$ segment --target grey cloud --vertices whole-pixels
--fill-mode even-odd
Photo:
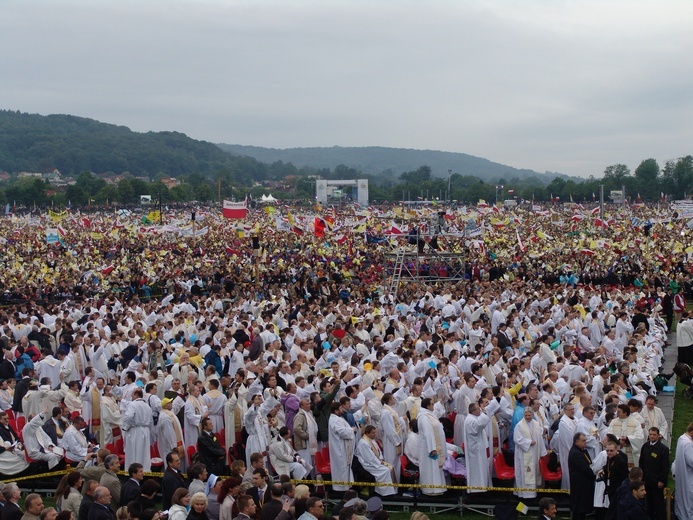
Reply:
[[[437,149],[469,153],[514,166],[584,175],[600,175],[606,165],[623,161],[633,168],[650,155],[664,161],[690,152],[692,109],[689,95],[693,72],[686,66],[693,41],[693,8],[686,2],[666,0],[653,5],[644,2],[468,1],[373,1],[369,2],[160,0],[37,2],[8,1],[3,7],[0,28],[3,108],[43,113],[69,113],[127,126],[138,131],[176,130],[207,141],[278,147],[373,145]]]

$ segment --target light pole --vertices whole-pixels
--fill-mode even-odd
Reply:
[[[499,192],[502,199],[503,188],[504,190],[504,185],[497,185],[495,186],[496,192],[496,205],[498,204],[499,196]]]
[[[159,217],[159,224],[163,226],[163,221],[162,202],[162,195],[160,190],[158,193]]]
[[[448,202],[450,201],[451,197],[451,177],[452,171],[450,168],[448,171]]]

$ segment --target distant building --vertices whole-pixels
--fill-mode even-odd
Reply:
[[[180,182],[175,178],[163,178],[165,179],[161,179],[161,182],[168,188],[166,189],[170,189],[179,185],[180,185]]]

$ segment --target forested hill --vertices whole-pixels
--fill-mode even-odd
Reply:
[[[70,115],[50,115],[46,116],[3,110],[0,114],[0,171],[15,172],[25,171],[36,172],[46,172],[56,168],[63,174],[69,175],[87,171],[102,173],[111,172],[116,173],[129,172],[135,176],[154,176],[161,171],[172,177],[197,173],[206,176],[212,176],[222,169],[236,173],[236,178],[243,177],[253,179],[256,173],[264,173],[266,165],[259,165],[254,159],[234,157],[222,151],[215,144],[194,140],[179,132],[158,132],[138,133],[124,127]]]
[[[273,149],[250,146],[216,144],[192,139],[179,132],[133,132],[129,128],[71,115],[40,115],[0,109],[0,172],[49,172],[56,168],[64,175],[77,175],[82,172],[121,174],[126,171],[137,177],[154,177],[160,173],[173,177],[194,174],[214,178],[221,172],[232,182],[243,185],[270,179],[280,179],[289,174],[325,173],[323,169],[334,171],[341,166],[351,170],[350,176],[372,176],[374,180],[395,180],[403,173],[416,170],[422,165],[429,166],[433,175],[446,178],[449,170],[461,176],[474,176],[486,181],[535,178],[547,185],[557,174],[542,174],[529,170],[521,170],[462,153],[379,147],[349,147]]]
[[[507,180],[513,178],[524,179],[535,177],[547,184],[557,176],[566,177],[555,173],[539,173],[531,170],[515,168],[463,153],[438,151],[379,147],[318,147],[279,149],[227,144],[218,144],[220,148],[234,155],[245,155],[267,163],[278,161],[289,162],[300,168],[306,166],[314,168],[328,168],[332,170],[339,165],[345,165],[371,175],[376,175],[388,171],[398,176],[402,173],[416,169],[419,165],[429,165],[434,176],[447,177],[449,169],[463,176],[476,176],[485,181],[493,181],[503,178]]]

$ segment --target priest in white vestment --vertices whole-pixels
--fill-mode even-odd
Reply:
[[[196,384],[189,387],[189,394],[184,406],[184,443],[187,451],[189,447],[193,447],[197,448],[197,440],[199,436],[200,430],[199,426],[202,419],[210,415],[207,408],[200,396],[200,389]]]
[[[210,379],[206,382],[209,384],[210,389],[202,398],[210,413],[209,417],[212,421],[213,433],[220,433],[223,428],[224,430],[224,408],[226,401],[226,397],[219,389],[220,384],[218,379]]]
[[[628,467],[631,468],[638,465],[640,457],[640,452],[645,439],[645,434],[640,422],[631,415],[628,405],[623,404],[619,404],[617,408],[617,417],[612,420],[608,428],[608,432],[614,434],[619,440],[621,448],[628,458]]]
[[[574,418],[575,410],[574,405],[570,403],[565,405],[562,416],[559,422],[558,431],[554,434],[555,438],[555,443],[552,438],[552,444],[558,452],[560,463],[562,470],[562,480],[561,485],[562,489],[570,489],[570,484],[569,471],[567,471],[569,454],[571,448],[573,444],[573,436],[576,430],[577,424]]]
[[[464,427],[464,449],[467,474],[467,486],[484,487],[492,486],[491,472],[493,453],[493,447],[489,439],[488,430],[491,426],[493,415],[500,410],[500,404],[494,399],[489,402],[485,400],[483,409],[477,402],[470,404]],[[469,489],[468,493],[475,493],[486,492],[482,489]]]
[[[542,429],[538,422],[533,419],[534,413],[530,407],[526,407],[524,411],[524,419],[517,424],[514,431],[515,450],[514,454],[515,466],[515,488],[542,488],[542,478],[538,459],[546,454],[546,448],[542,438]],[[536,491],[519,491],[514,493],[521,498],[535,498],[537,495]]]
[[[236,414],[240,401],[234,390],[230,388],[228,399],[225,399],[223,412],[225,445],[227,452],[236,442]],[[242,423],[242,419],[243,415],[241,415],[241,425]]]
[[[100,400],[100,414],[101,424],[99,441],[101,447],[105,447],[109,444],[113,444],[116,437],[121,437],[120,430],[122,423],[122,418],[119,406],[111,394],[112,386],[107,384],[104,388],[104,393]]]
[[[331,472],[332,480],[350,483],[354,481],[352,469],[352,462],[355,444],[355,428],[351,427],[342,415],[342,408],[339,402],[333,402],[331,405],[331,413],[328,424],[329,434],[329,448]],[[332,488],[336,491],[345,491],[352,487],[348,484],[335,484]]]
[[[469,379],[465,381],[464,378],[460,387],[453,395],[453,409],[456,413],[454,425],[454,443],[460,447],[464,442],[464,423],[468,414],[469,406],[472,402],[477,402],[479,393],[475,390],[476,380],[473,375],[469,375]]]
[[[446,481],[444,472],[442,468],[447,455],[445,433],[442,425],[439,420],[433,413],[434,403],[431,398],[427,397],[421,400],[421,406],[417,418],[417,423],[419,434],[419,460],[420,484],[446,486]],[[422,492],[427,495],[440,495],[446,492],[446,487],[433,487],[431,488],[423,488]]]
[[[676,449],[676,455],[673,467],[673,474],[675,481],[677,490],[684,490],[687,492],[677,492],[675,495],[675,511],[677,518],[681,519],[686,518],[693,518],[693,495],[690,491],[693,487],[693,423],[691,423],[683,434],[678,438]]]
[[[381,400],[382,408],[380,419],[380,427],[384,460],[394,468],[395,474],[395,481],[399,481],[400,473],[400,457],[403,452],[403,444],[406,427],[403,420],[397,413],[394,408],[395,404],[395,398],[392,394],[386,393]]]
[[[83,460],[86,456],[91,446],[81,429],[86,428],[86,422],[82,417],[78,416],[73,420],[73,424],[68,427],[63,434],[62,443],[62,447],[65,451],[65,458],[72,462],[77,462]]]
[[[648,431],[652,427],[656,427],[659,429],[662,442],[668,446],[670,442],[670,436],[669,425],[661,409],[656,406],[657,401],[655,396],[648,396],[646,399],[646,405],[641,414],[645,422],[644,431]]]
[[[395,495],[397,492],[393,485],[394,470],[392,466],[384,460],[383,455],[376,441],[376,436],[377,432],[375,426],[368,424],[362,437],[359,441],[356,447],[356,455],[365,471],[373,475],[378,486],[375,487],[375,492],[382,496]]]
[[[49,469],[53,469],[63,459],[64,453],[63,449],[54,445],[51,439],[48,435],[42,428],[45,421],[44,414],[42,413],[32,418],[27,422],[22,431],[22,435],[27,454],[30,459],[47,461]]]
[[[598,429],[594,421],[595,411],[593,406],[589,405],[583,408],[581,417],[577,422],[576,429],[576,433],[583,433],[586,438],[586,445],[585,449],[593,461],[601,450],[599,439],[599,434]]]
[[[125,462],[125,468],[129,467],[133,463],[141,463],[145,472],[151,472],[151,437],[152,413],[151,409],[142,398],[143,394],[142,390],[138,388],[132,393],[133,400],[127,407],[123,415],[122,426],[124,440]]]
[[[164,398],[161,402],[162,410],[159,416],[157,427],[157,434],[158,450],[160,455],[164,462],[166,468],[166,454],[176,450],[182,462],[185,458],[185,448],[183,440],[183,432],[178,418],[172,411],[173,400],[169,398]]]
[[[275,397],[270,395],[268,399],[263,401],[262,395],[255,392],[252,396],[253,405],[249,407],[244,417],[244,423],[248,436],[246,444],[246,463],[248,468],[251,468],[250,456],[254,453],[262,453],[267,465],[268,440],[266,433],[265,422],[269,413],[279,402]]]

